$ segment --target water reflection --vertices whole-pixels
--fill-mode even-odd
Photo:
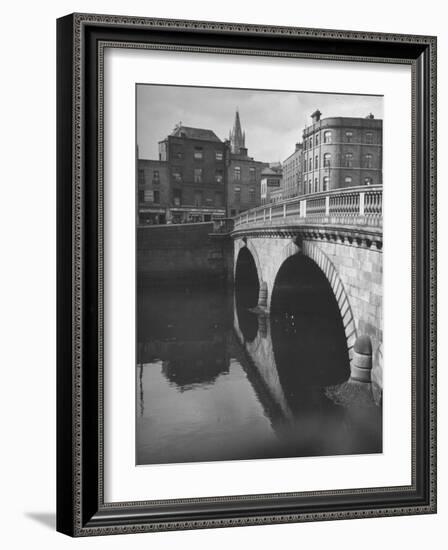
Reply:
[[[381,409],[368,400],[359,399],[343,406],[328,397],[326,389],[347,379],[349,375],[348,360],[337,319],[335,325],[327,298],[322,298],[323,288],[318,281],[304,293],[288,283],[291,272],[286,272],[284,283],[279,279],[270,316],[252,311],[255,292],[243,304],[223,289],[140,289],[138,303],[137,432],[137,464],[360,453],[381,452]],[[318,294],[314,307],[305,295]]]

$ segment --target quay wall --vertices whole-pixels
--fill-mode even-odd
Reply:
[[[183,224],[143,226],[137,227],[137,273],[140,280],[145,283],[170,284],[177,283],[181,284],[228,283],[232,282],[233,276],[233,243],[227,233],[214,233],[214,222],[209,223]]]

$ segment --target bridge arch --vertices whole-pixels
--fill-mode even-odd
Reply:
[[[324,274],[328,281],[332,289],[337,302],[343,324],[346,337],[348,351],[350,360],[352,359],[352,350],[357,337],[357,330],[355,321],[349,298],[343,283],[337,269],[325,253],[320,248],[309,241],[302,242],[302,253],[306,256],[313,260]]]
[[[267,287],[267,311],[271,306],[271,301],[276,277],[285,261],[294,255],[301,254],[311,259],[324,274],[331,288],[336,299],[344,328],[349,356],[351,361],[354,343],[357,337],[357,328],[353,311],[350,303],[350,299],[337,268],[320,246],[318,242],[303,240],[298,244],[293,240],[269,239],[249,238],[241,241],[236,253],[236,260],[241,249],[246,248],[251,254],[256,265],[260,287],[265,283]]]

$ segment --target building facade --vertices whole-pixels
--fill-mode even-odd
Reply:
[[[296,143],[294,152],[284,161],[282,166],[283,170],[283,179],[282,183],[283,191],[283,198],[288,198],[303,194],[303,186],[302,184],[303,180],[302,176],[303,172],[302,162],[303,156],[303,143]]]
[[[167,163],[162,161],[138,159],[137,175],[138,181],[138,224],[166,224],[169,217],[169,206],[170,202],[169,187],[169,173]]]
[[[227,172],[227,216],[232,217],[248,209],[256,207],[261,204],[261,173],[263,169],[268,164],[256,160],[248,155],[248,150],[245,144],[245,133],[242,129],[240,119],[239,112],[236,110],[234,125],[229,134],[229,139],[227,146],[229,150]]]
[[[159,161],[166,163],[168,169],[169,191],[169,208],[168,223],[179,223],[209,221],[225,217],[226,213],[226,200],[228,149],[225,143],[219,139],[212,130],[188,127],[179,124],[170,135],[159,143]]]
[[[280,168],[274,169],[268,166],[264,168],[261,174],[261,204],[267,204],[274,201],[277,202],[283,198],[282,179],[282,172]]]
[[[301,194],[317,192],[340,188],[365,185],[382,184],[382,120],[376,119],[370,114],[365,118],[339,117],[321,118],[321,114],[318,109],[311,116],[313,123],[303,130],[302,169],[302,185]]]

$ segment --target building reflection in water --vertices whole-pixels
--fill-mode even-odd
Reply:
[[[334,299],[313,267],[292,261],[280,270],[272,298],[270,316],[254,312],[259,290],[245,270],[251,261],[246,258],[242,277],[236,285],[235,294],[216,288],[140,290],[138,302],[137,435],[137,464],[266,458],[381,452],[381,408],[368,400],[341,407],[326,396],[326,387],[348,380],[349,366],[343,328]]]

